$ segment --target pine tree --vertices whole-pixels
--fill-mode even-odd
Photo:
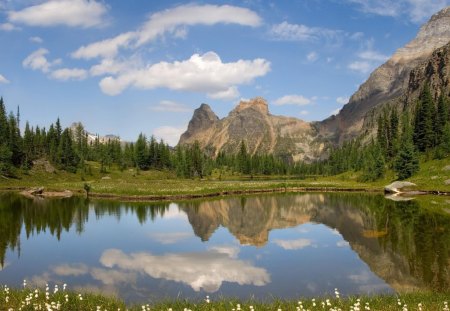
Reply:
[[[448,101],[446,97],[442,94],[439,98],[436,113],[436,118],[434,124],[435,124],[436,144],[436,145],[440,145],[442,142],[443,138],[444,128],[447,122],[449,115],[449,110]]]
[[[200,143],[196,140],[191,148],[190,157],[190,159],[192,164],[191,168],[193,174],[190,176],[198,176],[203,179],[204,173],[204,163],[203,154],[200,147]]]
[[[79,162],[79,159],[77,155],[73,146],[72,134],[67,127],[61,134],[61,140],[60,144],[58,148],[58,157],[61,168],[70,172],[76,172],[76,169]]]
[[[5,175],[7,176],[11,174],[12,170],[12,153],[9,147],[9,126],[4,103],[3,98],[0,98],[0,175]]]
[[[387,154],[389,158],[390,158],[394,157],[398,150],[398,143],[399,119],[397,111],[395,108],[393,108],[390,115],[389,124],[389,141],[388,152]]]
[[[30,127],[28,122],[27,120],[25,127],[23,141],[23,147],[24,157],[23,166],[26,168],[31,168],[32,161],[34,160],[36,152],[35,153],[34,142],[34,136],[33,131]]]
[[[409,124],[409,120],[406,116],[403,121],[402,142],[400,149],[394,163],[394,169],[398,176],[400,180],[406,179],[410,177],[416,173],[419,169],[419,161],[418,156],[413,143],[412,136],[412,132],[411,128]]]
[[[428,85],[425,86],[420,96],[418,105],[416,109],[414,127],[413,140],[418,150],[422,152],[427,150],[434,146],[435,140],[435,136],[433,124],[435,105]]]
[[[142,133],[141,132],[134,146],[135,150],[135,155],[134,155],[137,167],[142,170],[148,170],[149,168],[149,153],[148,149],[146,136]]]

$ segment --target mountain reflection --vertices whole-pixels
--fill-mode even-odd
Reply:
[[[26,238],[46,232],[60,240],[62,233],[72,230],[81,235],[90,217],[113,216],[119,220],[126,214],[135,215],[141,224],[151,223],[156,217],[171,217],[169,206],[178,208],[179,212],[186,215],[195,235],[207,242],[221,226],[225,228],[242,244],[263,247],[270,241],[269,234],[271,230],[294,227],[307,223],[323,224],[339,232],[344,239],[338,246],[349,246],[370,268],[377,275],[398,292],[422,289],[446,292],[450,291],[450,215],[421,201],[394,202],[379,195],[331,194],[296,194],[256,196],[176,203],[121,203],[110,201],[87,201],[81,198],[58,200],[32,201],[12,194],[0,195],[0,262],[4,266],[6,250],[10,249],[20,254],[20,237],[23,230]],[[145,274],[154,278],[161,278],[186,284],[196,291],[201,289],[208,292],[215,292],[224,281],[242,284],[263,285],[270,282],[270,276],[264,268],[259,268],[237,258],[238,249],[216,247],[203,252],[156,254],[148,252],[129,252],[117,249],[106,249],[99,260],[104,269],[90,268],[84,265],[62,265],[54,267],[53,272],[58,275],[76,275],[89,273],[94,279],[103,280],[105,284],[136,279],[136,274]],[[273,239],[272,242],[285,250],[296,250],[314,246],[311,240],[301,238],[291,240]],[[185,232],[155,233],[150,238],[164,245],[187,239],[191,236]],[[365,275],[354,275],[356,282]]]

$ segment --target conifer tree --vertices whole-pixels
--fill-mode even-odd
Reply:
[[[434,124],[435,124],[436,144],[436,145],[440,145],[441,144],[443,140],[444,128],[448,120],[449,116],[449,110],[448,101],[446,97],[442,94],[439,98],[437,107],[436,112],[436,116]]]
[[[435,141],[435,136],[433,124],[434,114],[435,105],[428,85],[425,85],[424,89],[420,95],[419,101],[416,109],[414,127],[413,139],[414,143],[419,151],[425,151],[433,146]]]
[[[72,135],[69,129],[67,128],[61,133],[61,139],[60,144],[58,148],[58,158],[61,168],[70,172],[76,172],[76,169],[79,162],[79,159],[75,151],[73,144]]]
[[[419,169],[419,161],[418,156],[413,143],[412,136],[412,131],[409,122],[409,118],[405,117],[403,121],[402,142],[397,156],[395,160],[394,167],[395,172],[396,171],[397,175],[400,180],[406,179],[410,177],[416,173]]]
[[[142,133],[141,132],[134,146],[135,150],[135,156],[136,165],[139,169],[144,170],[150,169],[149,168],[149,153],[148,149],[146,136]]]

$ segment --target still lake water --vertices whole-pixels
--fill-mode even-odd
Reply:
[[[67,283],[71,289],[93,291],[116,295],[128,302],[151,302],[168,298],[203,299],[207,294],[213,299],[217,297],[235,297],[245,299],[297,298],[307,296],[332,295],[337,287],[342,295],[405,292],[418,289],[450,292],[450,201],[441,199],[440,208],[435,205],[416,201],[394,202],[379,195],[315,193],[248,196],[170,203],[124,203],[109,201],[89,201],[79,198],[34,201],[12,194],[0,194],[0,283],[20,288],[23,280],[42,286]]]

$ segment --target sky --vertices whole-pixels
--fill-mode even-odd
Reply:
[[[28,120],[31,125],[48,126],[59,117],[63,126],[69,126],[74,122],[82,122],[88,131],[102,135],[115,134],[128,141],[134,141],[141,132],[175,145],[181,133],[185,131],[194,110],[206,102],[220,118],[225,117],[240,101],[260,96],[267,100],[271,114],[291,116],[310,121],[319,121],[337,113],[375,68],[382,64],[397,50],[415,37],[420,27],[431,15],[450,4],[450,0],[262,0],[220,1],[84,0],[0,0],[0,94],[4,99],[7,109],[15,111],[20,107],[21,121]]]

